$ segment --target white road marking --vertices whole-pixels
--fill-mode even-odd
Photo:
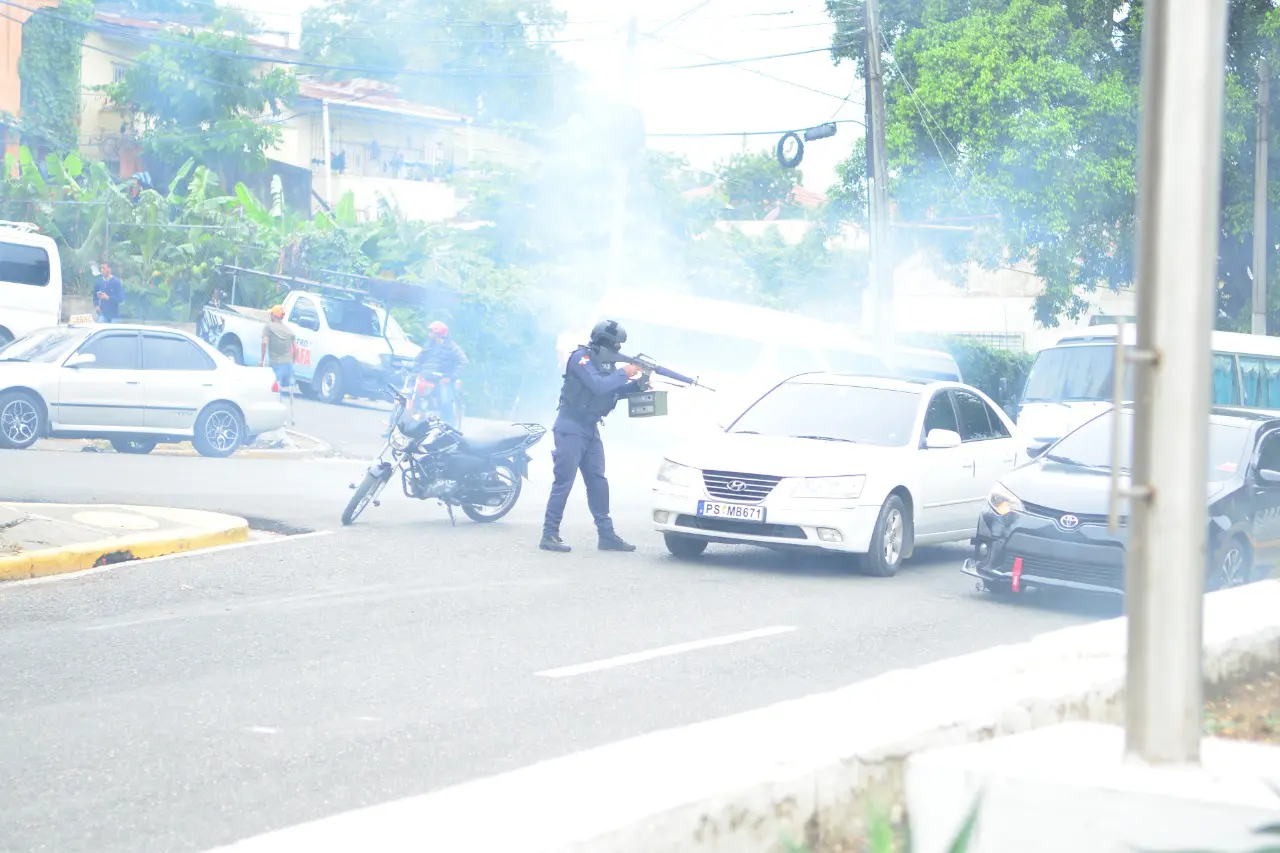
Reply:
[[[279,733],[279,729],[271,727],[254,726],[247,729],[247,731],[257,734],[275,734]]]
[[[335,531],[327,530],[301,534],[252,539],[248,541],[142,559],[115,563],[71,573],[53,575],[7,582],[0,584],[0,592],[15,587],[53,583],[74,579],[111,571],[120,568],[130,568],[139,565],[218,553],[243,548],[312,538],[330,535]]]
[[[707,648],[722,646],[797,631],[795,626],[773,626],[767,628],[716,637],[663,647],[591,662],[542,671],[534,674],[548,678],[565,678],[675,655]]]

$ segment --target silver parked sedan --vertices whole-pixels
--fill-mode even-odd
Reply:
[[[42,437],[108,439],[119,453],[148,453],[160,443],[191,441],[201,455],[226,458],[257,435],[284,427],[287,409],[280,399],[271,369],[236,365],[195,336],[171,328],[123,324],[75,324],[42,329],[0,348],[0,449],[27,449]]]

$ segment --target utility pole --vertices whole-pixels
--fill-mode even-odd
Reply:
[[[326,98],[322,103],[322,127],[325,188],[325,202],[332,209],[334,204],[332,174],[332,158],[329,102]]]
[[[1201,738],[1203,611],[1206,550],[1205,496],[1212,329],[1216,296],[1220,170],[1228,0],[1166,0],[1144,5],[1141,83],[1138,224],[1136,260],[1137,308],[1136,348],[1127,352],[1117,340],[1117,367],[1134,366],[1132,486],[1122,487],[1119,471],[1113,468],[1112,524],[1117,523],[1123,497],[1131,501],[1126,600],[1128,623],[1125,726],[1127,752],[1150,764],[1198,763]],[[1116,411],[1114,446],[1122,446],[1124,418]],[[1116,376],[1114,387],[1123,389],[1122,377]]]
[[[630,163],[635,154],[627,143],[624,150],[618,150],[614,186],[614,204],[612,218],[609,261],[607,275],[607,289],[611,291],[620,286],[624,252],[628,188],[630,176]],[[626,115],[629,119],[634,109],[634,75],[635,55],[638,38],[638,16],[633,12],[629,18],[626,33],[621,101],[622,109],[615,111],[615,128],[623,125],[616,118]]]
[[[1268,223],[1267,198],[1269,142],[1269,63],[1265,56],[1259,60],[1258,109],[1256,125],[1253,240],[1253,303],[1252,334],[1267,335],[1267,309],[1268,305],[1267,284]]]
[[[871,259],[869,285],[874,295],[874,333],[879,344],[888,346],[893,343],[896,325],[894,309],[893,274],[893,240],[890,231],[887,185],[887,161],[885,149],[885,110],[882,72],[880,58],[880,38],[878,0],[865,0],[866,22],[866,78],[868,114],[867,141],[869,213]]]

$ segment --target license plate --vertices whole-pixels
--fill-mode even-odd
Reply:
[[[766,514],[764,507],[714,502],[710,501],[699,501],[696,514],[703,517],[718,518],[764,523]]]

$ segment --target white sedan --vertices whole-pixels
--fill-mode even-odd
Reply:
[[[995,482],[1026,458],[1013,421],[979,390],[955,382],[922,382],[825,374],[806,374],[786,380],[770,390],[724,430],[668,456],[661,465],[653,491],[653,523],[674,555],[690,559],[703,553],[709,543],[750,544],[779,548],[804,548],[861,555],[868,574],[893,576],[916,545],[968,540],[974,537],[979,514]]]
[[[284,427],[287,409],[280,400],[273,372],[269,368],[237,366],[197,337],[171,328],[122,324],[47,327],[0,349],[0,449],[27,449],[42,437],[109,439],[118,452],[149,453],[158,443],[191,441],[201,455],[226,458],[257,435]]]

